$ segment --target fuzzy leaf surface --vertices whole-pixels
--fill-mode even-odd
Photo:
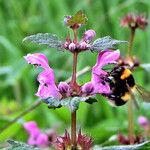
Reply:
[[[71,113],[72,112],[76,111],[79,107],[80,102],[85,102],[91,104],[95,102],[97,102],[97,100],[95,98],[91,97],[72,97],[66,98],[61,100],[50,97],[50,98],[45,99],[42,101],[48,105],[48,108],[53,109],[59,108],[63,106],[64,106],[70,109]]]
[[[91,51],[96,52],[100,52],[101,51],[109,48],[114,49],[117,44],[127,43],[129,42],[125,41],[113,39],[109,36],[104,36],[106,37],[99,38],[95,40],[90,48]]]
[[[82,24],[80,25],[86,24],[87,20],[87,18],[83,12],[84,11],[79,10],[81,11],[79,11],[73,16],[68,20],[67,25],[68,26],[74,26],[76,24]]]
[[[40,148],[34,147],[30,145],[28,145],[22,142],[18,141],[15,141],[10,139],[6,141],[10,144],[10,147],[7,147],[6,150],[42,150]]]
[[[95,150],[149,150],[150,148],[150,141],[145,142],[140,144],[130,145],[122,145],[120,146],[121,145],[117,146],[119,145],[115,146],[101,147],[103,148],[99,147],[92,149]]]
[[[43,45],[48,45],[48,47],[53,48],[61,48],[62,44],[62,43],[55,34],[45,33],[39,33],[37,34],[28,36],[23,39],[23,43],[25,41],[27,41],[38,44]]]

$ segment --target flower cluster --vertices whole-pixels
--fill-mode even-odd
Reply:
[[[36,123],[37,122],[31,121],[30,122],[26,122],[24,125],[24,127],[26,131],[29,135],[28,144],[41,147],[47,147],[49,145],[49,141],[48,136],[47,134],[41,132]]]
[[[82,39],[79,41],[71,40],[70,36],[69,35],[66,39],[66,42],[65,42],[63,47],[67,50],[72,51],[70,52],[78,51],[78,52],[87,50],[88,49],[91,47],[90,42],[92,41],[96,34],[94,30],[90,29],[86,31],[85,32],[83,35]]]
[[[66,135],[57,137],[56,142],[55,140],[54,145],[55,149],[59,150],[70,149],[71,149],[71,140],[70,135],[67,130],[65,130],[65,134]],[[81,135],[81,131],[80,129],[76,140],[77,144],[77,149],[86,150],[90,150],[92,146],[92,142],[93,142],[91,138],[86,135],[82,134]]]
[[[142,29],[146,29],[145,28],[148,24],[148,22],[146,17],[142,15],[135,15],[130,13],[128,14],[121,19],[121,23],[120,23],[122,27],[128,27],[128,26],[132,28],[138,28],[144,30]]]
[[[53,97],[57,99],[60,99],[72,96],[75,94],[79,96],[85,96],[99,93],[100,94],[106,94],[110,93],[110,88],[108,83],[104,80],[107,76],[108,74],[106,71],[102,70],[102,67],[108,64],[115,63],[117,63],[117,59],[118,61],[120,57],[120,51],[118,50],[114,51],[110,50],[105,50],[100,53],[99,53],[96,64],[95,65],[92,70],[92,78],[90,82],[86,83],[82,86],[81,85],[79,91],[76,92],[78,93],[74,93],[73,90],[69,84],[65,82],[60,82],[57,86],[55,83],[54,71],[53,70],[48,64],[48,60],[45,55],[41,53],[29,54],[26,56],[25,57],[26,61],[30,64],[38,66],[43,68],[45,70],[39,74],[37,78],[39,85],[38,91],[36,94],[36,96],[38,96],[42,99],[47,99],[45,98]]]
[[[118,142],[123,145],[129,145],[130,143],[129,137],[126,136],[120,133],[119,132],[117,139],[118,137]],[[138,144],[144,142],[145,140],[143,136],[142,135],[138,135],[134,137],[134,144]]]

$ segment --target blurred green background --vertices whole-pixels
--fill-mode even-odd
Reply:
[[[96,38],[108,35],[116,39],[124,40],[128,40],[129,34],[128,29],[124,29],[120,27],[120,18],[129,12],[143,13],[148,17],[150,13],[150,0],[77,0],[19,0],[0,0],[0,128],[5,126],[9,121],[31,105],[37,98],[34,94],[36,93],[38,86],[36,79],[39,69],[32,67],[26,63],[23,57],[26,53],[43,52],[48,56],[50,66],[54,69],[57,83],[60,81],[68,79],[71,75],[72,58],[69,52],[58,52],[54,49],[50,49],[45,46],[39,46],[32,44],[22,43],[22,39],[27,36],[33,34],[47,32],[57,34],[62,40],[66,37],[68,30],[63,24],[63,19],[65,15],[73,15],[79,10],[83,10],[88,17],[88,21],[87,25],[81,28],[78,36],[81,37],[85,29],[94,29],[97,33]],[[82,128],[84,132],[93,137],[97,145],[104,142],[111,136],[116,134],[120,131],[127,134],[127,105],[120,107],[112,108],[103,97],[98,96],[99,102],[92,105],[81,104],[78,113],[78,128]],[[43,104],[35,109],[2,133],[0,136],[0,141],[3,141],[9,138],[26,142],[28,136],[22,127],[21,123],[25,121],[35,120],[42,130],[53,128],[54,126],[58,126],[58,133],[62,134],[65,128],[70,129],[70,113],[65,107],[57,110],[49,110],[45,104]],[[148,26],[145,31],[139,30],[136,33],[135,41],[133,49],[133,53],[144,63],[150,63],[150,26]],[[78,70],[80,70],[86,66],[93,66],[95,63],[97,54],[88,52],[80,54],[78,64]],[[138,133],[142,132],[137,122],[137,117],[140,115],[144,115],[150,118],[149,104],[140,103],[140,111],[134,110],[135,130]],[[148,89],[150,89],[150,81],[149,74],[142,70],[138,70],[134,74],[136,82]],[[90,81],[90,73],[88,73],[78,78],[78,80],[81,84]],[[119,47],[123,56],[126,53],[127,45],[119,46]]]

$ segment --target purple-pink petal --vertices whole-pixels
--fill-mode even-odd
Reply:
[[[48,63],[48,59],[47,58],[44,54],[40,53],[36,53],[32,54],[27,54],[27,56],[24,56],[25,60],[30,64],[36,65],[41,67],[44,68],[48,68],[49,67]]]
[[[36,138],[33,136],[29,136],[28,142],[26,142],[30,145],[36,145]]]
[[[61,96],[58,90],[58,89],[55,84],[50,84],[46,85],[44,84],[40,84],[38,90],[38,91],[35,95],[40,97],[42,99],[47,99],[45,98],[53,97],[59,99],[61,98]]]
[[[120,51],[118,50],[114,51],[107,49],[109,50],[105,50],[100,53],[99,54],[97,58],[97,62],[95,66],[94,66],[92,71],[98,74],[101,74],[102,68],[104,65],[108,64],[117,63],[117,61],[120,57]]]
[[[82,92],[85,94],[93,94],[94,92],[94,86],[92,82],[89,82],[85,83],[82,87]]]
[[[31,122],[27,122],[23,125],[28,134],[32,135],[33,136],[37,136],[40,132],[40,131],[35,121],[29,121]]]
[[[146,127],[149,126],[149,122],[147,118],[143,116],[141,116],[138,118],[138,122],[142,127]]]
[[[87,42],[91,42],[89,41],[93,40],[94,36],[95,38],[96,32],[94,30],[90,29],[86,31],[85,32],[83,36],[83,40]]]
[[[53,69],[49,68],[46,69],[38,75],[37,80],[38,80],[40,84],[55,84],[54,72]]]
[[[42,146],[40,147],[44,147],[48,146],[49,141],[48,136],[48,135],[44,133],[40,133],[38,137],[37,136],[36,145]]]
[[[102,69],[102,67],[108,64],[117,63],[118,59],[119,61],[120,55],[120,51],[118,50],[114,51],[107,49],[109,50],[105,50],[99,53],[98,58],[97,56],[97,61],[95,65],[92,69],[92,77],[91,81],[93,84],[95,89],[94,92],[96,93],[105,94],[109,94],[111,92],[110,88],[109,83],[106,82],[105,79],[106,78],[108,73]]]

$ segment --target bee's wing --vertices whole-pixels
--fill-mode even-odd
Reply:
[[[143,88],[142,86],[136,85],[136,89],[140,95],[143,101],[149,103],[150,103],[150,92]]]
[[[139,106],[136,100],[135,94],[128,85],[128,89],[131,95],[131,99],[129,100],[132,100],[134,105],[137,110],[139,110]]]

